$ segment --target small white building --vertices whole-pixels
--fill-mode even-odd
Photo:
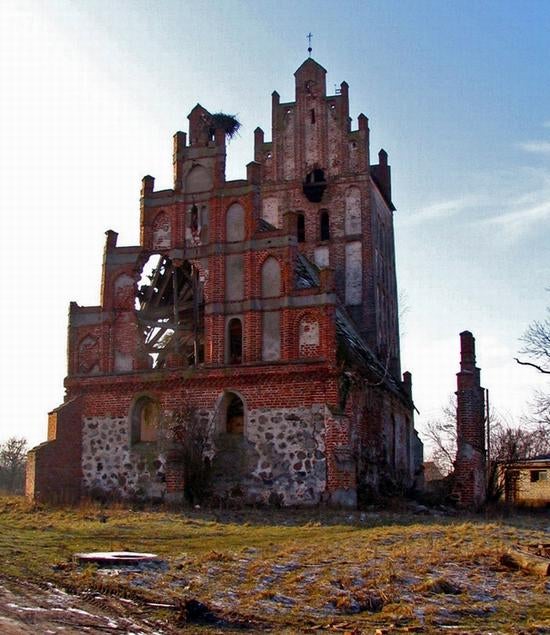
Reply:
[[[520,506],[537,507],[550,506],[550,453],[532,458],[515,461],[502,466],[502,474],[504,482],[503,497],[507,503]]]

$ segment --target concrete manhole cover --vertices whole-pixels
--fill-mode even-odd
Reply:
[[[96,564],[104,566],[133,566],[150,563],[160,563],[161,561],[156,554],[126,551],[114,552],[105,551],[107,552],[83,552],[73,554],[73,560],[78,564]]]

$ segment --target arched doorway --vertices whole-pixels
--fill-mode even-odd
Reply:
[[[246,488],[246,484],[257,464],[259,458],[255,455],[253,445],[247,441],[246,430],[247,407],[243,396],[231,391],[224,394],[220,402],[217,429],[217,433],[214,440],[215,452],[211,462],[211,481],[213,494],[221,500],[228,503],[242,501]]]
[[[238,395],[231,393],[228,397],[227,407],[226,408],[226,431],[228,434],[239,435],[243,435],[244,431],[244,406],[243,402]]]

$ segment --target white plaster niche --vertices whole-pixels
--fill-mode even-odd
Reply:
[[[244,293],[244,259],[242,254],[231,254],[226,256],[225,283],[225,295],[226,301],[238,301],[243,299]]]
[[[361,194],[359,188],[355,187],[351,187],[346,191],[345,198],[345,235],[361,234]]]
[[[234,203],[228,208],[226,216],[226,238],[227,242],[239,242],[244,240],[245,236],[245,217],[244,208],[238,203]]]
[[[359,305],[362,301],[362,246],[360,241],[354,241],[346,244],[345,251],[345,301],[347,305]]]
[[[212,177],[211,170],[199,164],[193,166],[187,175],[185,182],[185,193],[195,193],[209,191],[212,187]]]
[[[269,297],[276,297],[280,295],[281,291],[281,275],[280,266],[278,261],[275,257],[270,257],[263,263],[261,273],[262,297],[266,298]]]
[[[277,199],[273,197],[267,197],[262,202],[262,218],[269,223],[275,227],[280,229],[279,212],[279,204]]]
[[[329,247],[327,246],[316,247],[314,253],[314,261],[318,268],[323,268],[330,266],[330,262]]]
[[[279,311],[270,311],[268,312],[264,312],[262,318],[262,359],[265,361],[274,361],[280,359],[280,315]]]

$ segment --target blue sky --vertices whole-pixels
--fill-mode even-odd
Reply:
[[[188,113],[198,101],[209,109],[237,113],[243,125],[240,136],[229,144],[228,178],[242,178],[253,155],[253,129],[259,124],[270,138],[270,92],[277,90],[284,101],[293,99],[293,73],[307,55],[307,32],[313,32],[313,56],[327,69],[329,89],[345,80],[350,84],[350,113],[355,119],[361,111],[369,117],[373,157],[381,146],[387,150],[392,168],[399,286],[403,296],[402,345],[403,368],[412,370],[419,428],[436,415],[453,390],[458,363],[458,332],[469,328],[476,337],[483,382],[491,391],[491,402],[504,417],[518,423],[535,386],[544,386],[544,379],[514,363],[521,335],[531,320],[544,317],[550,286],[550,6],[549,2],[396,1],[342,2],[314,1],[134,1],[3,0],[0,6],[0,193],[3,296],[0,311],[4,332],[1,440],[14,433],[26,435],[33,445],[46,437],[46,412],[62,402],[68,301],[97,304],[104,231],[111,228],[120,233],[119,244],[137,244],[140,177],[153,174],[158,188],[171,186],[171,134],[186,127]]]

